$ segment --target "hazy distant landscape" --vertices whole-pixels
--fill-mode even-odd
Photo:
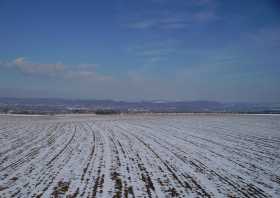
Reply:
[[[49,98],[41,99],[32,98],[27,99],[21,98],[0,98],[0,112],[12,114],[51,114],[74,113],[97,113],[102,114],[125,113],[258,113],[273,114],[280,113],[280,103],[264,103],[226,102],[204,101],[166,101],[162,100],[146,101],[138,101],[130,102],[126,101],[104,100],[80,100],[58,99],[47,99]]]

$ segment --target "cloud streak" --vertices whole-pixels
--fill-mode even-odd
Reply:
[[[217,14],[213,11],[211,10],[207,10],[205,11],[201,11],[190,14],[185,15],[184,17],[180,16],[171,16],[160,18],[149,18],[143,17],[143,19],[141,19],[135,20],[127,24],[127,27],[131,29],[140,29],[138,30],[153,29],[171,30],[174,29],[185,29],[195,24],[207,23],[218,20],[219,18]]]
[[[208,23],[218,20],[220,18],[217,13],[217,2],[213,0],[200,0],[196,1],[191,1],[188,3],[183,3],[180,9],[175,12],[170,9],[172,6],[172,1],[167,1],[161,2],[166,6],[161,9],[156,8],[146,11],[138,12],[138,16],[134,17],[131,21],[127,23],[126,27],[133,29],[137,29],[141,30],[150,29],[172,30],[181,29],[185,29],[195,24],[199,24]]]
[[[36,74],[45,75],[49,75],[51,76],[56,75],[64,71],[65,67],[64,65],[60,63],[48,64],[34,63],[29,61],[25,58],[23,57],[19,57],[14,60],[9,64],[11,68],[12,67],[13,67],[19,70],[24,73],[29,74]]]
[[[19,57],[11,61],[3,62],[5,61],[0,61],[0,68],[13,69],[21,72],[26,75],[38,76],[55,77],[61,77],[67,80],[91,81],[93,80],[97,81],[101,81],[111,79],[111,77],[104,75],[99,74],[94,70],[96,66],[96,64],[83,64],[77,65],[74,67],[67,66],[61,63],[51,63],[47,64],[43,63],[35,63],[30,61],[23,57]]]

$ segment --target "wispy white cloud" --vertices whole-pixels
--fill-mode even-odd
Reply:
[[[193,21],[196,22],[208,22],[215,21],[219,19],[218,15],[212,10],[208,10],[204,11],[201,11],[193,14]]]
[[[143,29],[141,30],[150,29],[175,30],[178,29],[185,29],[189,27],[194,24],[198,24],[207,22],[209,23],[215,21],[219,19],[219,17],[217,13],[217,9],[218,5],[216,0],[195,0],[197,1],[181,2],[179,3],[183,5],[175,12],[168,8],[172,7],[173,1],[161,1],[158,3],[164,3],[165,7],[164,5],[160,10],[156,8],[150,10],[137,12],[134,16],[130,17],[130,21],[125,23],[127,24],[124,26],[132,29]]]
[[[19,57],[11,61],[0,61],[0,67],[8,69],[15,69],[25,74],[36,75],[40,75],[53,76],[61,73],[64,71],[65,67],[66,66],[61,63],[51,63],[49,64],[35,63],[28,60],[24,57]]]
[[[143,19],[138,19],[131,22],[127,24],[127,27],[133,29],[160,29],[165,30],[185,29],[187,28],[194,24],[196,24],[215,21],[219,19],[218,15],[212,10],[201,10],[203,11],[198,11],[194,13],[189,14],[191,13],[185,14],[184,18],[180,15],[176,16],[160,17],[149,18],[143,17]]]
[[[280,26],[274,26],[270,27],[264,27],[260,28],[256,31],[248,34],[249,38],[256,43],[262,46],[266,45],[273,46],[280,46]]]
[[[24,74],[38,76],[46,76],[53,77],[57,76],[61,78],[74,80],[85,81],[89,81],[94,80],[101,81],[110,79],[111,77],[97,73],[95,70],[98,65],[96,64],[80,64],[72,67],[65,65],[61,63],[51,63],[47,64],[43,63],[35,63],[30,61],[23,57],[19,57],[11,61],[0,61],[0,68],[13,69],[17,70],[23,73]]]
[[[29,61],[25,58],[23,57],[19,57],[12,61],[12,63],[10,63],[10,66],[16,68],[22,72],[24,73],[31,74],[35,74],[50,75],[52,76],[62,72],[64,71],[65,67],[64,65],[60,63],[46,64],[38,63],[34,63]]]
[[[127,49],[129,53],[135,56],[141,60],[143,61],[146,66],[150,64],[158,63],[170,58],[170,56],[171,56],[177,53],[180,49],[180,42],[174,39],[167,39],[164,41],[147,41],[139,43],[136,43],[131,46]]]
[[[182,29],[187,27],[189,23],[189,21],[190,20],[177,17],[167,17],[163,18],[154,18],[142,19],[136,20],[128,24],[127,27],[131,28],[132,29],[149,29],[153,28],[160,29]]]
[[[154,20],[150,19],[151,20],[148,20],[137,21],[130,23],[127,25],[129,28],[136,29],[145,29],[155,27],[157,24],[158,23]]]
[[[80,70],[76,71],[67,71],[65,74],[65,78],[68,79],[72,80],[87,81],[104,81],[111,80],[112,78],[112,77],[104,75],[98,74],[98,73],[94,71],[83,70]]]

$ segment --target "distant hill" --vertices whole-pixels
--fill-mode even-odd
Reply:
[[[129,102],[125,101],[105,100],[78,100],[64,99],[42,98],[0,98],[0,112],[5,113],[43,113],[90,113],[98,111],[107,112],[179,112],[222,112],[245,113],[280,113],[280,104],[270,103],[230,103],[211,101],[167,101],[161,100]]]

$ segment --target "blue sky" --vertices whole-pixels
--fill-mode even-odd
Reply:
[[[244,1],[200,0],[147,0],[85,1],[44,1],[36,0],[32,1],[0,0],[0,96],[31,97],[51,97],[97,99],[138,100],[152,100],[156,99],[173,100],[206,100],[229,101],[280,102],[280,3],[276,0],[265,0],[261,1],[249,0]]]

